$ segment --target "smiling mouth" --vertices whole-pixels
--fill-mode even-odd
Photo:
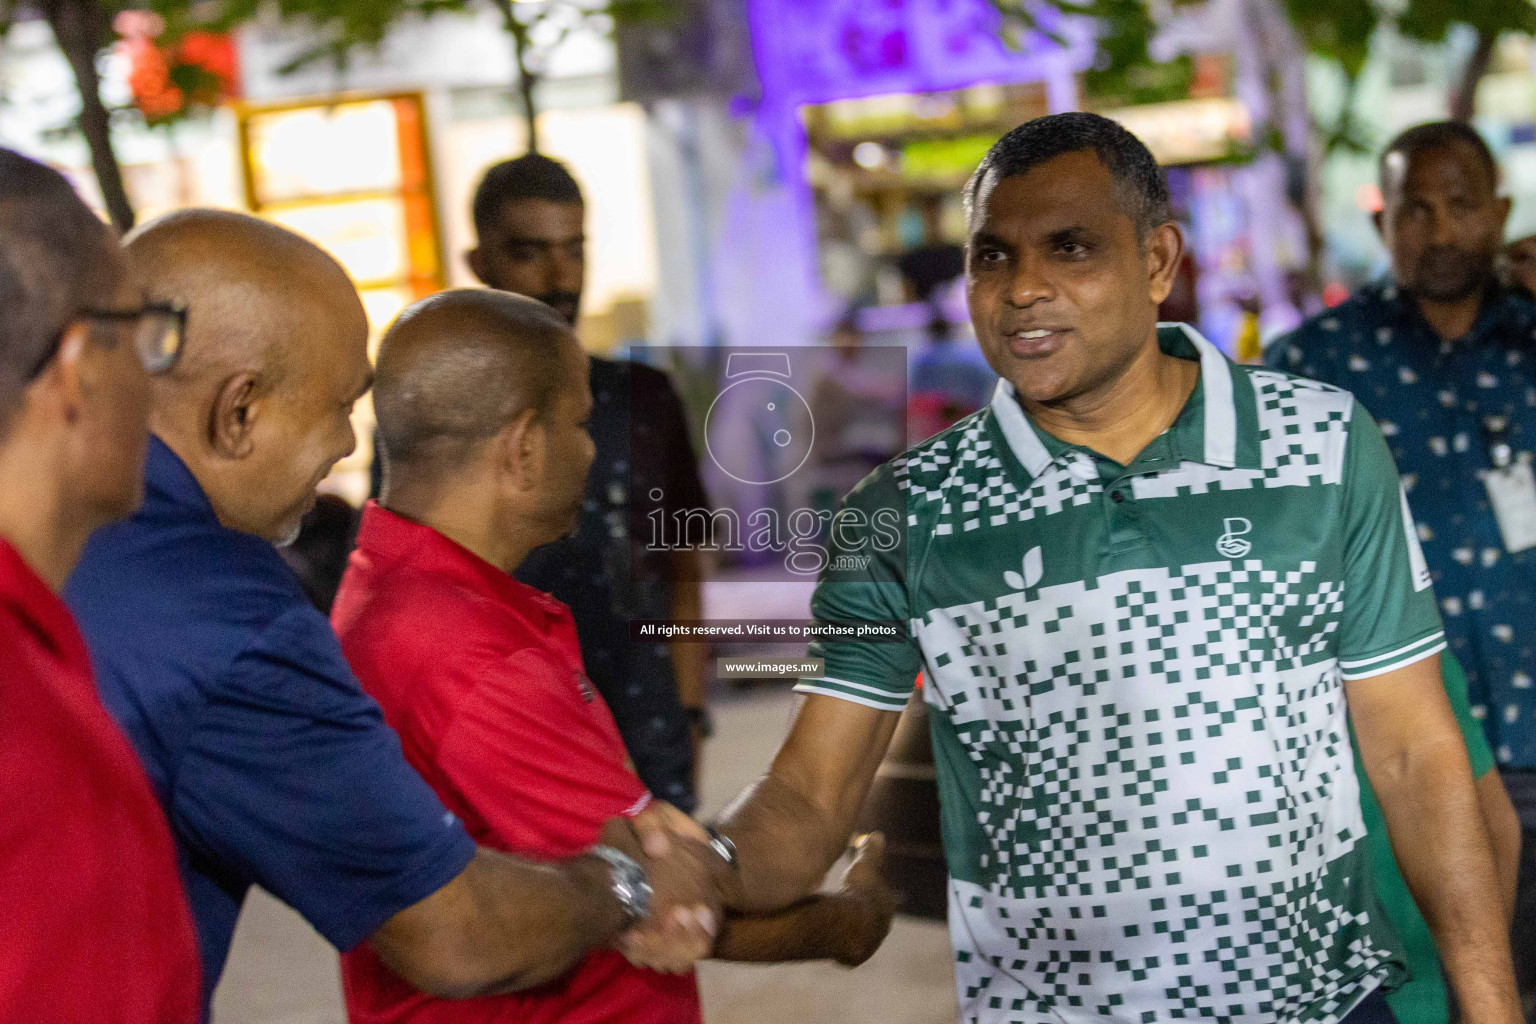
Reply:
[[[1061,340],[1070,329],[1045,329],[1041,328],[1009,332],[1004,335],[1012,355],[1021,358],[1037,358],[1053,354],[1060,346]]]

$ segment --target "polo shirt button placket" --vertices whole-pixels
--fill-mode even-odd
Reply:
[[[1148,555],[1147,539],[1142,529],[1140,505],[1134,498],[1129,477],[1123,476],[1105,485],[1108,503],[1104,506],[1109,525],[1106,553],[1108,561],[1101,566],[1102,571],[1113,572],[1121,569],[1139,567]]]

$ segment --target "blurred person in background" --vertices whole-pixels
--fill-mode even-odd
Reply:
[[[6,314],[0,329],[0,951],[0,1021],[63,1024],[192,1024],[198,1014],[198,959],[166,820],[132,749],[99,701],[85,644],[58,594],[93,530],[131,513],[141,503],[150,373],[164,373],[176,357],[181,335],[179,311],[146,303],[115,238],[56,171],[0,148],[0,291]]]
[[[824,510],[829,518],[841,497],[872,469],[900,452],[905,445],[902,417],[905,400],[905,353],[871,348],[855,312],[851,312],[834,325],[830,349],[817,351],[816,371],[806,395],[812,425],[792,427],[796,437],[811,429],[814,440],[803,480],[809,492],[794,506]]]
[[[1506,221],[1504,237],[1508,240],[1497,260],[1496,271],[1501,284],[1536,298],[1536,203],[1515,203]]]
[[[387,460],[387,491],[365,509],[361,534],[339,595],[333,620],[349,660],[402,739],[408,758],[479,842],[540,861],[571,857],[596,843],[607,821],[651,799],[630,765],[605,700],[587,682],[571,614],[558,601],[508,575],[530,551],[570,531],[578,516],[593,446],[584,426],[592,406],[585,357],[567,322],[540,302],[497,291],[465,289],[438,294],[411,307],[389,328],[379,350],[375,405]],[[687,1024],[701,1019],[697,986],[688,961],[660,960],[674,975],[632,966],[615,950],[594,950],[569,974],[547,986],[465,1002],[447,1002],[416,992],[365,946],[342,959],[348,1007],[353,1024],[460,1022]],[[727,921],[712,955],[753,960],[830,957],[857,964],[873,952],[889,927],[891,899],[879,876],[881,843],[863,845],[839,892],[772,922]],[[666,950],[646,948],[635,955],[651,957]],[[711,850],[717,871],[730,870]]]
[[[909,443],[914,444],[935,434],[982,407],[989,399],[998,379],[976,347],[967,339],[958,343],[953,337],[953,329],[941,309],[933,307],[926,333],[926,342],[913,361],[908,386],[907,426]]]
[[[1498,283],[1494,269],[1511,203],[1499,195],[1500,172],[1482,136],[1464,122],[1437,122],[1410,128],[1388,144],[1379,161],[1382,207],[1375,220],[1391,259],[1391,274],[1272,343],[1265,356],[1269,364],[1353,391],[1379,420],[1398,467],[1441,608],[1451,651],[1465,668],[1473,711],[1480,719],[1501,770],[1476,781],[1507,899],[1517,887],[1513,940],[1517,977],[1528,1008],[1536,990],[1536,862],[1532,856],[1531,830],[1536,828],[1536,704],[1530,690],[1536,669],[1536,488],[1531,485],[1530,462],[1536,443],[1536,409],[1527,398],[1536,384],[1536,302]]]
[[[1504,266],[1507,285],[1520,290],[1530,297],[1536,297],[1536,233],[1517,238],[1506,246],[1504,253]]]
[[[645,545],[647,515],[659,507],[669,522],[677,511],[709,508],[682,404],[666,373],[639,363],[588,356],[594,404],[589,429],[597,449],[575,533],[532,552],[517,570],[518,579],[561,600],[574,616],[587,672],[611,709],[641,779],[655,795],[690,813],[697,805],[696,773],[702,742],[708,733],[706,644],[633,644],[628,630],[631,619],[701,619],[701,584],[706,568],[697,550],[648,551]],[[579,185],[562,164],[541,155],[531,154],[490,167],[479,185],[472,206],[478,246],[467,254],[468,264],[483,285],[539,299],[575,327],[585,283],[585,203]]]
[[[355,543],[360,517],[359,511],[343,498],[334,494],[322,493],[317,496],[314,506],[303,517],[298,534],[292,542],[279,548],[279,553],[298,577],[306,595],[319,611],[329,616],[350,553]]]
[[[897,267],[904,284],[906,296],[909,302],[929,303],[941,289],[960,277],[964,268],[964,249],[959,245],[946,239],[943,228],[943,198],[932,194],[920,200],[917,224],[920,234],[897,259]]]
[[[1509,240],[1499,257],[1498,271],[1501,282],[1507,286],[1518,289],[1528,296],[1536,297],[1536,204],[1524,203],[1514,205],[1505,227],[1505,237]]]
[[[1264,353],[1260,317],[1262,310],[1262,299],[1256,287],[1240,291],[1232,297],[1239,311],[1238,327],[1233,344],[1234,361],[1247,364],[1261,363]]]
[[[316,497],[316,486],[355,443],[349,414],[371,383],[364,309],[344,270],[318,247],[279,227],[239,213],[188,209],[135,230],[125,245],[153,301],[183,306],[188,330],[180,363],[153,386],[144,504],[130,519],[95,533],[66,587],[66,597],[88,641],[103,701],[132,741],[170,820],[202,957],[203,1015],[222,973],[239,912],[251,885],[259,885],[292,907],[343,952],[366,940],[382,961],[422,991],[449,997],[531,987],[558,976],[647,915],[641,887],[655,888],[648,909],[662,916],[716,905],[704,887],[704,862],[676,842],[665,859],[643,857],[635,823],[624,817],[607,823],[603,849],[541,866],[478,846],[402,755],[400,741],[353,676],[329,622],[312,605],[273,545],[291,540]],[[698,918],[676,929],[676,942],[706,952],[712,931]]]

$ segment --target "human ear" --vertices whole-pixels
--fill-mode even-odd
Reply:
[[[548,456],[548,434],[546,426],[533,409],[521,413],[497,434],[496,442],[498,472],[516,491],[526,492],[536,490],[543,486]]]
[[[1149,279],[1149,295],[1153,303],[1161,304],[1171,293],[1183,253],[1184,245],[1181,229],[1172,221],[1153,228],[1145,242],[1145,254]]]
[[[75,322],[67,327],[61,339],[58,351],[37,381],[50,391],[62,418],[71,425],[79,421],[84,410],[86,392],[90,390],[92,373],[86,364],[88,326],[82,322]]]
[[[91,350],[88,344],[88,325],[78,322],[69,327],[61,340],[58,354],[55,361],[58,368],[62,396],[65,400],[68,419],[73,423],[83,408],[85,396],[91,389],[95,372],[88,357]]]
[[[241,459],[248,457],[254,449],[254,430],[259,404],[258,392],[259,380],[255,374],[244,372],[227,378],[217,392],[208,423],[208,439],[215,452],[224,458]]]

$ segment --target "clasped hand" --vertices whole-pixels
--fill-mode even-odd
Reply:
[[[622,934],[614,945],[635,965],[666,973],[684,973],[710,954],[724,914],[718,883],[719,873],[730,869],[708,843],[708,834],[686,814],[665,802],[655,801],[632,820],[644,853],[643,864],[653,891],[649,915]]]
[[[723,941],[722,957],[758,961],[830,958],[851,967],[866,961],[890,929],[894,900],[882,874],[884,841],[879,834],[857,837],[849,851],[851,857],[836,889],[805,901],[771,919],[731,918],[729,937],[720,935],[727,925],[722,897],[739,883],[731,866],[708,844],[709,836],[696,822],[671,806],[658,802],[633,820],[635,838],[640,842],[653,891],[650,914],[621,935],[614,944],[634,965],[668,973],[689,971],[697,961],[715,954],[717,943]]]

